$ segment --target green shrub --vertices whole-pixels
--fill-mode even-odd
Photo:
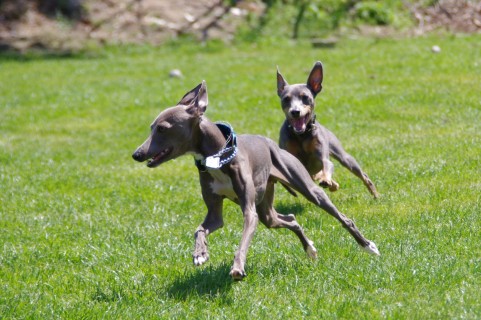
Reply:
[[[411,24],[409,10],[402,2],[394,1],[331,0],[325,1],[318,0],[310,1],[297,0],[275,1],[264,1],[266,5],[266,13],[260,17],[250,15],[238,33],[238,39],[252,41],[258,41],[261,37],[278,38],[285,37],[296,38],[318,38],[327,36],[343,27],[350,29],[363,24],[398,27]]]
[[[355,18],[363,22],[373,25],[390,25],[393,21],[393,13],[384,3],[375,1],[367,1],[365,2],[359,2],[355,7]]]

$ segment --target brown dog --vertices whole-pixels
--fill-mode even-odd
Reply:
[[[316,62],[305,84],[297,84],[289,85],[277,69],[277,93],[281,100],[281,105],[285,115],[286,119],[281,128],[280,133],[279,145],[300,160],[315,181],[319,181],[321,186],[327,187],[332,191],[338,190],[339,184],[332,179],[334,164],[329,160],[329,156],[333,157],[356,176],[361,179],[372,195],[377,199],[378,195],[376,187],[354,158],[344,150],[339,140],[333,133],[316,121],[314,110],[316,95],[322,90],[323,70],[321,62]]]

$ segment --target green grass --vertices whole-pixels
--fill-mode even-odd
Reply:
[[[69,58],[29,59],[0,58],[0,319],[86,318],[90,319],[177,318],[243,319],[247,318],[442,319],[476,319],[481,313],[480,165],[481,161],[481,44],[479,36],[385,40],[344,40],[333,50],[315,50],[303,44],[240,45],[228,48],[218,45],[200,47],[184,44],[161,47],[115,47],[96,54]],[[244,282],[232,282],[228,274],[241,234],[242,216],[236,204],[224,202],[225,227],[209,237],[211,260],[199,269],[192,265],[193,232],[206,214],[192,157],[182,157],[153,170],[134,162],[129,155],[147,136],[150,123],[163,108],[175,104],[184,94],[205,78],[209,92],[208,118],[229,121],[238,133],[257,133],[276,139],[283,117],[276,94],[276,64],[290,83],[304,82],[315,60],[322,60],[325,68],[324,89],[317,99],[317,119],[335,132],[376,184],[383,197],[374,201],[360,181],[336,163],[335,177],[342,189],[329,195],[338,208],[354,220],[362,232],[379,246],[381,257],[367,256],[337,221],[303,199],[295,199],[280,187],[276,194],[276,207],[283,213],[294,212],[319,251],[319,259],[313,263],[305,255],[297,238],[288,230],[268,230],[260,224],[250,248],[246,269],[248,276]],[[168,70],[179,67],[186,76],[182,79],[169,79]],[[437,55],[429,50],[435,43],[443,50]]]

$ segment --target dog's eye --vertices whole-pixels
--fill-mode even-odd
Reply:
[[[156,124],[156,128],[154,128],[158,131],[156,132],[164,132],[170,128],[171,126],[171,124],[166,121],[163,121],[163,122]]]
[[[164,126],[157,126],[157,131],[160,132],[165,132],[168,128]]]
[[[302,99],[302,103],[305,105],[310,105],[311,103],[311,101],[309,97],[310,96],[304,95],[300,98]]]
[[[165,132],[169,127],[170,126],[162,125],[158,125],[156,129],[157,129],[157,131],[161,133],[161,132]]]
[[[289,104],[291,101],[291,97],[289,96],[287,96],[283,98],[282,101],[283,104]]]

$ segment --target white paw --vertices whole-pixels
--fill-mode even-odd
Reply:
[[[198,257],[195,257],[194,260],[194,265],[199,266],[203,264],[208,260],[201,256]]]
[[[375,255],[380,256],[380,253],[375,243],[371,241],[369,241],[368,245],[362,248],[369,253]]]
[[[306,250],[307,255],[312,259],[316,259],[317,257],[317,249],[313,246],[313,242],[311,241],[309,241],[309,244]]]

